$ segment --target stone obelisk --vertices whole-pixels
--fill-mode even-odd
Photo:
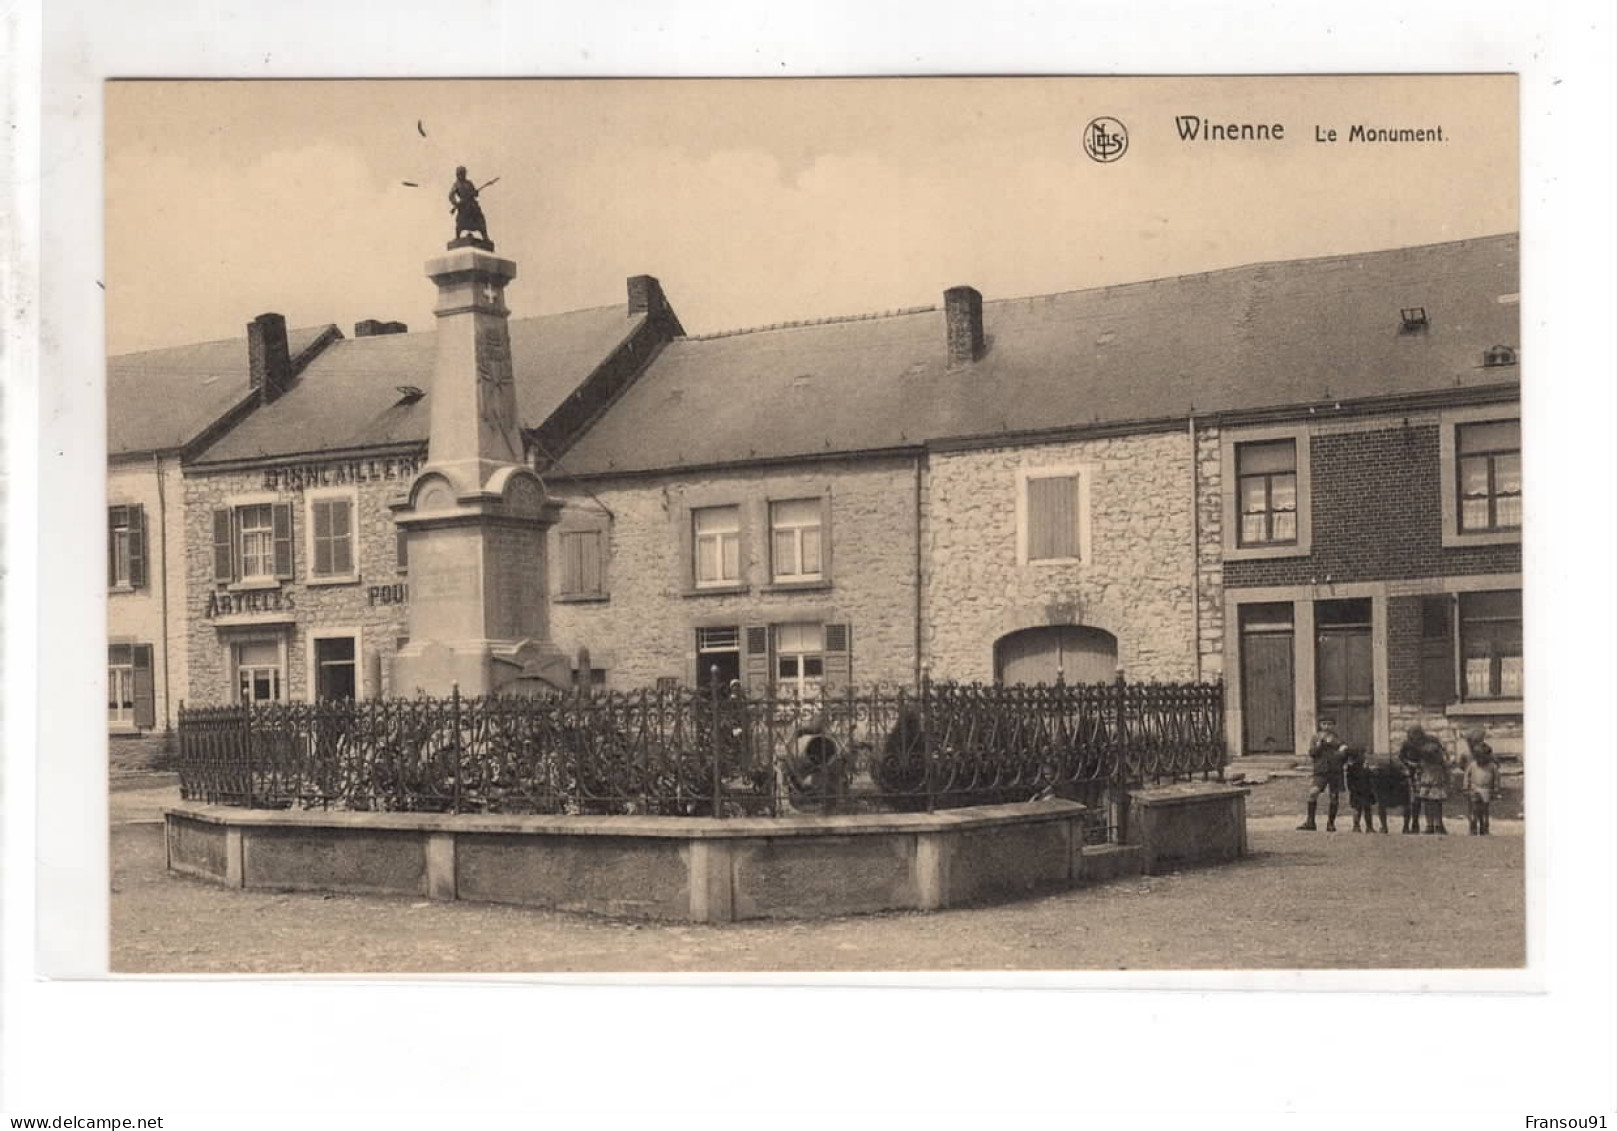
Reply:
[[[447,695],[456,686],[463,695],[541,691],[569,685],[571,666],[549,638],[546,584],[546,534],[561,509],[524,461],[504,291],[517,274],[515,262],[495,255],[488,239],[458,238],[448,245],[447,254],[428,261],[425,271],[438,287],[436,362],[431,390],[428,461],[412,481],[406,498],[392,505],[396,522],[406,532],[410,590],[409,639],[395,658],[392,686],[395,695]]]

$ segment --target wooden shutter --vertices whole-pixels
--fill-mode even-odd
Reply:
[[[143,505],[129,506],[127,515],[128,529],[129,582],[133,588],[143,588],[146,584],[146,531]]]
[[[133,646],[134,723],[138,728],[149,729],[155,727],[155,699],[152,658],[152,645],[142,644]]]
[[[234,514],[230,508],[217,508],[213,510],[214,582],[225,583],[235,580],[234,543]]]
[[[750,626],[745,629],[745,645],[744,670],[747,689],[754,694],[764,694],[771,684],[770,659],[770,629],[766,626]]]
[[[1425,597],[1421,599],[1422,634],[1419,660],[1421,705],[1433,707],[1444,706],[1456,700],[1453,647],[1452,603],[1447,595]]]
[[[396,566],[398,572],[407,572],[408,566],[408,532],[403,526],[397,526],[396,531]]]
[[[581,540],[583,544],[583,579],[584,592],[595,595],[604,594],[603,564],[605,540],[604,531],[591,531]]]
[[[127,523],[126,508],[121,506],[108,507],[108,556],[107,560],[108,574],[108,588],[118,585],[116,545],[118,529]]]
[[[845,688],[851,683],[851,626],[844,623],[824,625],[824,676],[827,687],[840,689]]]
[[[1029,478],[1026,483],[1028,528],[1027,537],[1027,555],[1029,560],[1079,557],[1077,514],[1077,479],[1071,476]]]
[[[274,561],[275,577],[284,580],[290,580],[293,576],[292,509],[290,504],[279,503],[272,506]]]

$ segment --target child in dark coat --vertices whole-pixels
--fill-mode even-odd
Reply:
[[[1349,747],[1345,749],[1345,777],[1350,806],[1353,812],[1353,831],[1357,832],[1362,831],[1368,833],[1374,832],[1373,817],[1376,795],[1372,771],[1363,748]],[[1384,808],[1382,822],[1382,831],[1386,833]]]
[[[1297,827],[1300,832],[1317,830],[1316,817],[1318,798],[1321,793],[1329,792],[1329,803],[1326,831],[1334,833],[1343,781],[1343,770],[1345,762],[1345,746],[1336,735],[1334,719],[1322,716],[1318,722],[1318,731],[1310,743],[1309,754],[1311,760],[1312,780],[1304,822]]]

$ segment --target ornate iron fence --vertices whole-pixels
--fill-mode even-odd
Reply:
[[[180,709],[179,726],[182,795],[188,800],[253,807],[532,814],[780,815],[795,812],[918,811],[1061,796],[1084,801],[1117,821],[1124,789],[1139,784],[1221,776],[1225,762],[1222,685],[1130,683],[1012,686],[923,682],[923,686],[850,688],[816,697],[743,697],[683,688],[583,692],[546,697],[429,698]]]

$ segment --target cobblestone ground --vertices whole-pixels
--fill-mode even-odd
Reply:
[[[1494,837],[1467,837],[1463,817],[1449,820],[1449,837],[1300,833],[1280,787],[1259,808],[1284,810],[1249,821],[1252,855],[1237,864],[1125,881],[996,906],[791,923],[758,922],[709,926],[638,924],[519,908],[394,898],[228,890],[165,873],[158,812],[177,798],[170,778],[121,782],[112,792],[112,970],[149,973],[1016,970],[1514,967],[1526,960],[1522,823],[1496,819]]]

